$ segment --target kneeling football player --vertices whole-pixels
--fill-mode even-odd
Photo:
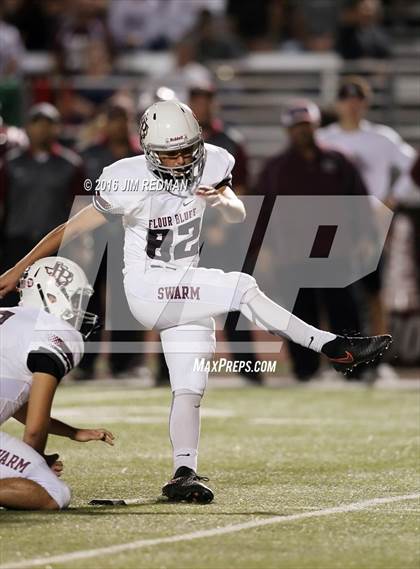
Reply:
[[[18,509],[60,509],[68,506],[71,494],[68,486],[58,478],[62,465],[57,461],[58,455],[44,456],[48,433],[64,436],[80,442],[100,440],[113,445],[113,434],[104,429],[77,429],[50,417],[51,408],[56,389],[60,381],[80,360],[84,352],[84,341],[97,325],[97,316],[84,312],[83,307],[93,291],[80,267],[68,259],[52,257],[39,260],[26,271],[19,285],[21,300],[19,306],[0,310],[0,425],[12,417],[25,424],[23,441],[0,431],[0,506]]]

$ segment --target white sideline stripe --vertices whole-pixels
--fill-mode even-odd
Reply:
[[[25,561],[1,564],[0,569],[21,569],[57,563],[65,563],[78,560],[125,552],[156,545],[186,541],[234,533],[244,530],[257,528],[280,523],[292,522],[292,521],[360,511],[369,507],[408,500],[414,500],[420,498],[420,493],[378,498],[352,503],[341,506],[283,516],[276,516],[264,519],[252,521],[184,534],[152,539],[145,539],[117,545],[95,549],[85,550],[64,554],[47,557],[30,559]]]

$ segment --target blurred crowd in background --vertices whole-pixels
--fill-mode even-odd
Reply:
[[[1,224],[0,272],[11,266],[47,232],[68,218],[76,195],[85,195],[83,180],[96,180],[104,167],[119,159],[141,153],[137,132],[139,115],[154,101],[178,98],[191,106],[202,126],[205,141],[225,148],[235,156],[234,189],[239,195],[258,195],[266,198],[256,227],[266,227],[277,195],[373,195],[395,211],[393,226],[378,270],[354,285],[343,289],[302,289],[293,305],[295,313],[312,324],[325,326],[338,333],[357,330],[367,333],[394,332],[396,346],[387,364],[360,370],[347,379],[394,375],[390,364],[420,367],[420,164],[414,144],[405,142],[395,130],[367,122],[378,99],[383,98],[383,60],[393,61],[397,37],[400,46],[420,28],[419,2],[408,0],[313,0],[3,0],[0,6],[0,213]],[[334,54],[350,62],[377,59],[377,68],[369,79],[348,74],[331,90],[328,105],[317,106],[297,83],[291,88],[295,100],[284,102],[283,113],[272,114],[262,134],[269,149],[271,128],[283,145],[273,144],[273,151],[250,151],[248,136],[225,118],[219,95],[220,73],[215,72],[213,62],[242,61],[251,54]],[[157,384],[168,382],[164,358],[157,356],[150,367],[150,354],[113,349],[113,345],[135,345],[151,337],[148,332],[115,330],[105,333],[108,371],[115,377],[132,376],[152,367]],[[264,236],[256,231],[243,266],[234,269],[253,272],[262,258],[266,268],[287,290],[287,275],[295,274],[301,268],[294,258],[288,265],[278,262],[278,251],[259,251]],[[231,343],[231,356],[237,360],[256,360],[252,350],[242,354],[239,345],[252,346],[256,336],[250,329],[237,330],[238,314],[230,314],[221,336]],[[316,354],[290,344],[289,365],[295,378],[305,382],[320,375],[320,361]],[[204,239],[212,248],[213,266],[229,271],[230,267],[217,266],[220,252],[236,235],[210,216],[206,221]],[[122,72],[125,57],[153,63],[153,54],[171,53],[170,67],[143,71],[139,89],[135,72]],[[104,317],[106,292],[106,262],[102,263],[96,282],[92,310]],[[117,317],[131,318],[121,288],[112,292],[110,322]],[[101,374],[97,353],[88,353],[77,373],[82,380]],[[100,241],[111,237],[97,232],[83,247],[94,250]],[[105,230],[122,243],[122,225],[115,224]],[[258,372],[243,373],[248,381],[259,384],[264,380]],[[79,260],[89,273],[89,256]],[[230,107],[233,114],[240,106],[239,98]],[[419,120],[420,92],[418,102],[413,108]],[[12,294],[5,302],[10,305],[18,301]],[[38,56],[42,56],[44,64],[37,68]],[[236,83],[232,98],[241,91]],[[264,77],[257,84],[264,92]]]
[[[373,57],[384,58],[392,56],[390,33],[396,28],[419,25],[420,16],[416,0],[264,0],[257,2],[250,0],[3,0],[1,11],[1,29],[10,50],[10,59],[2,63],[2,72],[19,71],[23,50],[49,51],[55,53],[57,69],[71,73],[87,72],[97,63],[112,69],[113,58],[119,53],[137,49],[160,51],[168,49],[181,39],[187,39],[196,45],[198,62],[235,57],[249,51],[274,50],[301,51],[324,51],[335,50],[345,58]]]

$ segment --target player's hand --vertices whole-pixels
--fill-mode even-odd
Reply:
[[[206,200],[206,201],[211,207],[215,207],[221,203],[221,199],[220,197],[222,192],[214,187],[202,185],[196,190],[195,194],[200,197]]]
[[[59,477],[60,477],[63,471],[64,466],[62,461],[57,459],[59,459],[59,455],[56,453],[49,455],[43,455],[46,462],[53,472]]]
[[[78,429],[75,434],[73,438],[76,441],[81,442],[98,441],[102,441],[112,446],[114,445],[115,436],[109,431],[105,429],[99,428],[101,429]]]
[[[53,472],[59,477],[62,475],[64,467],[63,462],[59,460],[57,460],[50,467]]]
[[[12,291],[16,290],[17,285],[21,276],[21,270],[14,267],[3,273],[0,277],[0,300],[7,294]]]

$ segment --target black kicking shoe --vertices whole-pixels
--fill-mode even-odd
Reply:
[[[208,481],[208,478],[198,476],[195,471],[185,466],[181,466],[177,470],[172,480],[169,481],[162,489],[162,494],[167,497],[170,501],[182,501],[202,503],[210,503],[214,497],[213,491],[206,486],[200,481]]]
[[[326,355],[333,366],[336,370],[345,373],[351,370],[356,366],[362,363],[368,363],[373,361],[384,353],[390,346],[393,338],[389,335],[378,335],[380,336],[362,337],[356,337],[338,336],[333,340],[325,344],[322,349],[322,353]]]

